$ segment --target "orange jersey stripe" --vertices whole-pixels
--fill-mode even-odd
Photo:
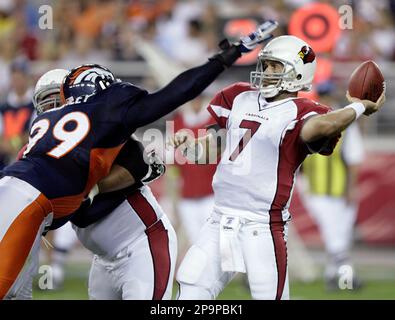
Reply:
[[[57,198],[50,200],[53,208],[54,218],[58,218],[66,216],[77,210],[83,200],[89,193],[95,184],[100,180],[109,174],[112,165],[124,144],[118,146],[113,148],[100,148],[92,149],[90,155],[90,165],[87,183],[83,192],[77,195]]]

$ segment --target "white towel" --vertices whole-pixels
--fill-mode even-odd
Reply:
[[[222,215],[220,222],[220,243],[221,265],[222,271],[227,272],[239,272],[246,273],[246,270],[241,246],[238,235],[241,226],[239,217],[232,216],[226,215]]]

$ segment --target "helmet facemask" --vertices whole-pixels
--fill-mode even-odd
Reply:
[[[60,91],[61,85],[65,76],[70,72],[65,69],[53,69],[43,74],[39,79],[36,84],[32,100],[34,106],[38,115],[48,110],[60,107],[61,105]]]
[[[56,108],[61,106],[60,89],[60,85],[58,84],[53,84],[45,87],[35,93],[33,97],[33,104],[37,112],[37,114],[40,114],[48,110]]]
[[[274,97],[283,91],[288,91],[286,87],[286,82],[290,82],[294,81],[297,77],[294,65],[287,61],[264,53],[261,53],[258,58],[256,69],[257,70],[250,73],[250,78],[251,86],[255,88],[259,89],[263,97],[268,98]],[[280,63],[282,66],[282,70],[278,72],[272,73],[265,72],[268,63],[273,62]]]

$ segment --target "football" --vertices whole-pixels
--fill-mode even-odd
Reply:
[[[361,64],[355,69],[350,78],[349,82],[348,89],[350,96],[364,100],[369,100],[375,102],[377,101],[383,91],[384,87],[384,78],[377,64],[370,60]]]

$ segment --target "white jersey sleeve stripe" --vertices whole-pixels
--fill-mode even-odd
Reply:
[[[210,104],[211,109],[213,110],[218,117],[224,117],[228,118],[231,111],[221,106]]]
[[[230,113],[230,110],[225,109],[219,106],[211,105],[206,108],[215,120],[222,128],[226,128],[226,123]]]
[[[302,117],[301,116],[301,120],[303,120],[313,115],[317,115],[318,113],[314,111],[313,111],[311,112],[310,112],[306,114]]]

